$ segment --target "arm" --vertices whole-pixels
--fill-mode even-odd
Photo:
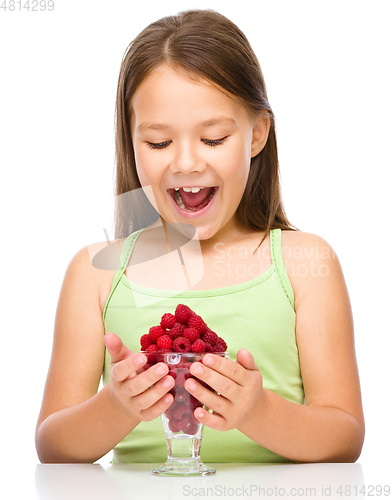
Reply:
[[[163,364],[163,374],[150,369],[135,377],[135,371],[146,363],[146,357],[141,355],[141,362],[137,363],[137,355],[123,345],[115,334],[107,334],[105,341],[112,357],[111,382],[97,393],[104,362],[104,330],[100,305],[100,291],[102,286],[103,272],[94,268],[90,262],[87,249],[83,249],[72,260],[67,270],[59,299],[56,316],[52,356],[36,431],[36,444],[38,456],[42,462],[94,462],[108,452],[143,420],[151,420],[167,409],[172,401],[171,394],[169,404],[163,400],[169,388],[162,387],[165,379],[173,382],[172,377],[165,377],[168,368]]]
[[[237,428],[254,441],[276,453],[298,462],[353,462],[360,456],[364,435],[364,426],[358,373],[355,356],[352,315],[346,286],[340,264],[329,245],[329,257],[312,258],[310,267],[310,261],[298,260],[295,265],[306,264],[308,269],[313,269],[297,285],[295,291],[297,320],[296,333],[306,402],[306,406],[293,403],[262,387],[262,377],[249,352],[241,349],[237,355],[237,363],[211,356],[213,364],[203,367],[204,373],[196,375],[221,393],[224,397],[208,392],[199,384],[192,393],[215,411],[217,415],[210,414],[199,409],[194,412],[201,422],[215,429],[222,430]],[[328,243],[313,235],[305,235],[305,244],[308,249],[307,255],[312,255],[310,249],[321,241],[326,248]],[[207,365],[209,355],[202,361]]]

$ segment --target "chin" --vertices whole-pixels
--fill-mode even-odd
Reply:
[[[207,228],[201,227],[203,228],[197,228],[196,226],[196,233],[193,239],[197,239],[201,241],[206,241],[212,238],[217,234],[218,230],[211,228]]]

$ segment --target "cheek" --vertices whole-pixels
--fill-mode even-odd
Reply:
[[[134,153],[135,158],[136,168],[140,182],[142,186],[151,185],[151,182],[153,171],[151,167],[151,160],[149,157],[148,152],[141,151],[137,148],[135,148]]]
[[[233,184],[237,185],[239,189],[240,188],[245,186],[248,177],[250,166],[250,162],[251,160],[249,148],[247,146],[244,142],[240,142],[226,157],[226,166],[230,168],[228,168],[228,172]]]

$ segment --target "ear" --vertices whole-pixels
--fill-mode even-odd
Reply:
[[[251,154],[252,158],[262,151],[267,141],[269,133],[270,127],[270,119],[267,111],[263,111],[255,120],[253,127],[252,133]]]

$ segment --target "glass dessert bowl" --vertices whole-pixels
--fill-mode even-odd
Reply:
[[[169,368],[169,373],[174,379],[175,385],[169,392],[173,395],[174,401],[165,413],[161,415],[165,436],[168,456],[165,464],[151,471],[154,475],[171,476],[202,476],[215,474],[216,470],[203,464],[200,457],[203,429],[203,425],[194,417],[194,412],[197,407],[207,408],[184,388],[185,381],[192,376],[189,370],[190,366],[193,362],[200,362],[206,353],[179,353],[175,352],[159,353],[151,360],[151,354],[144,352],[149,358],[149,365],[159,362],[167,364]],[[228,353],[213,353],[219,356],[228,357]]]

